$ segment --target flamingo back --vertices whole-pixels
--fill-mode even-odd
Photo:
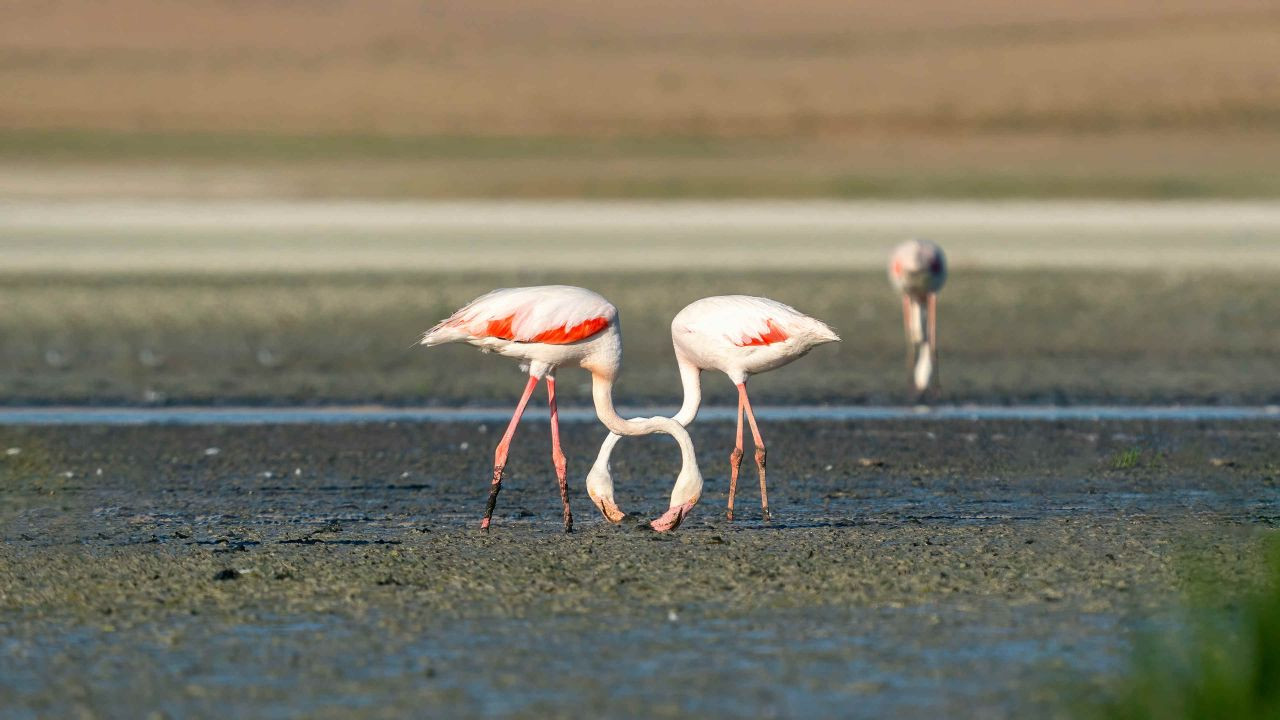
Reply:
[[[672,321],[672,338],[678,355],[702,368],[718,369],[727,373],[737,382],[746,375],[772,369],[804,355],[815,346],[840,340],[838,335],[824,323],[780,302],[755,296],[732,295],[704,298],[688,305]]]
[[[557,345],[570,344],[591,338],[616,322],[618,309],[597,293],[578,287],[557,285],[498,289],[478,298],[457,311],[424,334],[420,344],[431,346],[458,341],[474,343],[497,340],[524,343],[539,343]]]

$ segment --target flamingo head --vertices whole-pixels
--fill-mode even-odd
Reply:
[[[589,497],[605,518],[612,523],[617,523],[627,516],[619,508],[614,498],[614,489],[608,461],[598,461],[593,466],[586,477],[586,487]]]
[[[916,297],[921,297],[940,290],[945,283],[947,275],[947,263],[945,254],[939,245],[929,240],[911,239],[897,246],[891,254],[889,265],[889,273],[890,281],[898,291]]]

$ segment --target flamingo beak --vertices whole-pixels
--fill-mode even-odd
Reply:
[[[592,500],[607,521],[615,524],[621,522],[626,516],[612,499],[608,498],[597,498],[593,497]]]
[[[588,473],[586,480],[587,495],[609,523],[617,523],[627,516],[619,508],[614,498],[614,487],[607,460],[607,455],[602,459],[598,459]],[[608,439],[605,446],[611,449],[612,445]],[[602,453],[607,451],[602,447]]]
[[[651,528],[658,532],[667,532],[677,529],[696,503],[696,501],[670,507],[667,512],[650,523]]]

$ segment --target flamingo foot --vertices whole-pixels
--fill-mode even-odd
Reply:
[[[651,528],[658,532],[666,532],[675,530],[681,523],[691,510],[696,503],[690,502],[668,508],[670,509],[661,516],[650,523]]]

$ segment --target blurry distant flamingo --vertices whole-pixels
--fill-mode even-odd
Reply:
[[[560,446],[554,372],[558,366],[575,362],[592,374],[594,403],[597,415],[610,431],[623,435],[643,435],[661,431],[675,438],[681,449],[683,466],[673,489],[669,511],[652,523],[656,530],[675,529],[699,498],[703,482],[697,466],[693,444],[683,426],[667,418],[623,419],[613,410],[612,387],[620,368],[622,348],[616,308],[599,294],[582,288],[567,286],[541,286],[495,290],[471,302],[425,333],[420,343],[429,346],[461,341],[522,361],[521,367],[530,377],[505,433],[496,448],[492,484],[481,528],[487,531],[499,492],[509,447],[528,400],[539,380],[546,376],[551,427],[552,455],[562,499],[564,530],[571,532],[572,518],[568,500],[565,458]]]
[[[756,448],[755,457],[759,470],[762,509],[765,519],[769,518],[766,485],[766,449],[747,395],[746,383],[749,376],[782,366],[804,355],[817,345],[840,340],[835,332],[825,324],[786,305],[766,298],[741,295],[702,298],[685,307],[672,321],[672,338],[684,392],[683,405],[673,419],[684,427],[695,419],[701,400],[700,373],[704,370],[718,370],[726,373],[739,390],[736,445],[730,456],[731,471],[727,516],[732,521],[737,481],[743,453],[743,417],[744,411],[751,428]],[[588,493],[609,520],[616,522],[623,517],[613,500],[613,485],[609,467],[610,456],[620,437],[615,433],[607,437],[587,478]]]
[[[902,295],[904,322],[907,346],[907,365],[910,378],[918,397],[926,392],[937,367],[937,344],[936,323],[937,293],[944,286],[947,276],[946,256],[938,245],[928,240],[912,239],[897,246],[890,257],[889,276],[894,287]]]

